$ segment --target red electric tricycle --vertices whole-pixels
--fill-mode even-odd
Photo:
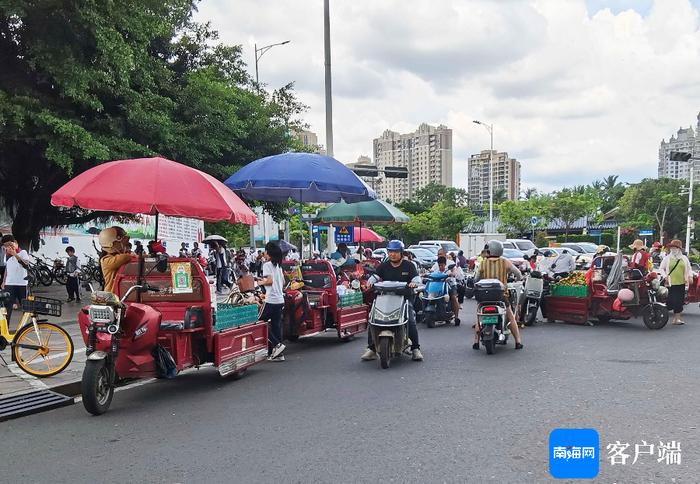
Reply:
[[[593,261],[587,277],[589,281],[586,297],[546,296],[542,314],[550,321],[555,320],[583,324],[593,318],[601,322],[607,322],[611,320],[628,320],[634,317],[642,317],[645,325],[650,329],[661,329],[667,324],[669,317],[668,311],[663,301],[665,291],[657,274],[653,272],[644,275],[638,270],[625,270],[621,285],[618,290],[612,290],[608,287],[607,279],[616,257],[615,255],[597,256]],[[634,296],[631,300],[622,302],[617,299],[621,289],[629,289]]]
[[[217,367],[220,375],[239,377],[252,365],[266,359],[268,342],[267,324],[257,320],[257,306],[241,308],[253,313],[239,319],[241,324],[224,327],[218,325],[213,307],[210,286],[200,264],[193,258],[152,258],[135,256],[132,261],[121,268],[116,278],[114,293],[98,291],[93,293],[92,303],[79,313],[79,322],[86,347],[87,360],[82,379],[82,399],[87,411],[96,415],[106,412],[111,404],[115,386],[127,379],[150,377],[172,377],[184,369],[210,363]]]
[[[327,331],[335,331],[341,340],[347,340],[355,334],[367,330],[369,306],[363,302],[364,293],[358,292],[341,297],[338,296],[338,275],[328,260],[309,260],[303,262],[300,267],[303,286],[297,289],[292,282],[285,291],[285,302],[284,335],[285,339],[295,341],[302,337],[310,336]],[[283,268],[286,274],[292,272],[290,261],[284,261]],[[353,277],[349,273],[340,277]],[[356,285],[356,291],[361,285]]]

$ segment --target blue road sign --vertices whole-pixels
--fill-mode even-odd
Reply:
[[[339,226],[335,228],[335,240],[336,244],[341,243],[346,243],[346,244],[354,242],[354,231],[352,226]]]
[[[536,226],[538,223],[538,218],[536,216],[532,216],[534,217],[531,217],[531,224],[532,226]]]
[[[641,236],[653,236],[653,230],[651,229],[640,229],[639,234]]]

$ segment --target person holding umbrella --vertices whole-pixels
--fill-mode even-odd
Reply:
[[[668,309],[673,311],[674,315],[672,324],[677,325],[683,325],[682,314],[685,301],[686,286],[693,283],[693,277],[691,265],[688,259],[682,252],[682,243],[679,239],[674,239],[667,245],[671,252],[661,262],[659,269],[662,276],[666,281],[669,288],[669,292],[667,302]]]

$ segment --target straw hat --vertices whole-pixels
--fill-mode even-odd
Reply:
[[[676,239],[675,239],[666,245],[670,248],[674,247],[682,250],[683,248],[682,242],[680,240]]]
[[[646,248],[643,241],[641,239],[637,239],[629,246],[631,249],[638,250],[644,249]]]

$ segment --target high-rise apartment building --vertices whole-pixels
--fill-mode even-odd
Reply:
[[[493,167],[493,190],[494,194],[503,189],[508,200],[515,200],[519,198],[521,182],[521,164],[515,159],[509,157],[507,152],[498,152],[494,150],[492,155],[491,150],[484,150],[479,153],[471,155],[468,161],[468,193],[470,204],[481,205],[489,201],[489,188],[491,180],[490,167]]]
[[[688,179],[690,176],[690,163],[679,161],[671,161],[669,156],[671,151],[678,151],[690,153],[695,157],[700,157],[700,112],[697,117],[697,123],[695,132],[691,126],[687,128],[680,128],[674,136],[673,134],[667,143],[665,139],[662,139],[659,149],[658,178],[664,177],[678,179]],[[700,165],[696,164],[694,174],[695,183],[700,182]]]
[[[408,177],[404,179],[398,178],[386,178],[381,173],[375,184],[375,188],[380,198],[398,203],[411,198],[416,191],[431,183],[435,183],[447,186],[452,186],[452,130],[443,125],[435,127],[422,123],[414,133],[401,134],[387,129],[379,138],[373,139],[373,151],[374,163],[380,171],[390,167],[405,167],[408,171]]]

